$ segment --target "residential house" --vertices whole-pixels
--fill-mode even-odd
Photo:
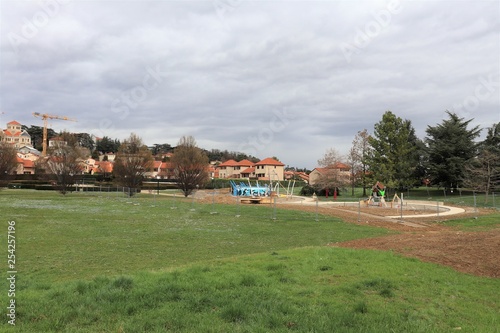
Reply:
[[[334,175],[348,181],[350,178],[350,167],[342,162],[337,162],[333,164],[326,167],[320,167],[313,169],[309,176],[309,185],[315,185],[320,181],[322,177],[327,177],[330,175]]]
[[[96,168],[97,168],[96,164],[96,160],[92,158],[88,158],[83,162],[84,172],[84,173],[91,174],[93,174]]]
[[[33,161],[35,161],[39,159],[41,155],[41,152],[34,148],[29,146],[24,146],[20,148],[18,148],[17,156],[23,159],[27,159]]]
[[[242,170],[240,174],[242,178],[249,178],[254,179],[256,178],[256,174],[255,172],[256,168],[253,166],[251,167],[249,167],[243,170]]]
[[[213,179],[214,178],[220,178],[218,166],[214,165],[211,163],[208,167],[208,169],[209,177]]]
[[[158,176],[162,179],[173,179],[174,177],[174,167],[172,162],[162,162],[160,167]]]
[[[35,165],[34,161],[28,159],[24,159],[19,157],[17,157],[17,161],[18,165],[17,164],[16,174],[35,174]]]
[[[49,147],[60,146],[58,147],[66,146],[67,144],[67,142],[60,136],[56,136],[58,137],[53,137],[48,140],[48,145]]]
[[[107,161],[95,161],[95,164],[91,171],[91,174],[101,174],[105,176],[110,175],[113,171],[113,166],[114,166],[113,162]]]
[[[27,131],[22,129],[22,125],[16,121],[12,121],[7,124],[7,129],[2,129],[2,135],[0,139],[5,142],[12,144],[17,148],[25,146],[32,146],[31,137],[27,132]]]
[[[234,169],[236,178],[255,178],[255,171],[254,167],[255,163],[246,159],[243,160],[238,162]]]
[[[267,180],[280,181],[284,180],[284,170],[285,164],[282,163],[272,158],[266,158],[256,163],[255,164],[255,172],[257,179],[261,180]]]
[[[99,161],[105,161],[105,160],[113,162],[115,161],[116,155],[114,152],[107,152],[109,153],[101,154],[99,156]]]
[[[232,159],[230,159],[218,165],[219,173],[219,177],[222,178],[236,178],[235,175],[235,167],[239,167],[238,162]],[[239,176],[239,172],[238,170],[238,174]]]
[[[308,176],[305,172],[289,171],[285,171],[284,176],[285,174],[285,179],[288,180],[299,179],[307,183],[309,183],[309,174]]]
[[[169,179],[173,179],[174,177],[174,169],[173,164],[172,162],[154,161],[153,164],[152,170],[148,171],[145,173],[145,177],[150,178]]]

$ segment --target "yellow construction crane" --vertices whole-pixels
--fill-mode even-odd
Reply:
[[[33,116],[42,118],[44,122],[43,131],[42,155],[42,156],[46,156],[47,148],[47,137],[48,119],[55,119],[71,121],[75,121],[77,120],[73,119],[63,116],[61,116],[46,114],[42,114],[34,111]]]

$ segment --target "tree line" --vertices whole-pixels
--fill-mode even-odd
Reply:
[[[423,185],[432,185],[451,190],[465,187],[478,191],[489,193],[500,188],[500,123],[493,124],[491,128],[487,128],[486,138],[481,141],[476,141],[482,130],[477,126],[471,128],[470,124],[473,119],[466,120],[447,110],[447,119],[434,126],[428,126],[426,130],[427,136],[422,140],[417,137],[410,120],[400,118],[391,111],[386,111],[379,122],[374,125],[373,135],[365,129],[360,131],[355,136],[351,148],[346,156],[341,156],[334,148],[330,148],[318,162],[320,166],[328,167],[337,162],[345,162],[350,168],[350,177],[343,177],[338,169],[332,169],[322,176],[317,188],[351,187],[354,194],[354,186],[362,186],[366,197],[366,189],[378,181],[390,188],[401,190]]]
[[[477,142],[481,129],[477,126],[469,127],[473,119],[466,120],[447,110],[447,119],[434,126],[428,126],[426,130],[427,135],[423,140],[418,138],[410,120],[400,118],[391,111],[386,111],[379,122],[374,125],[373,135],[366,129],[358,131],[346,156],[341,156],[335,148],[330,148],[318,162],[319,166],[328,168],[338,162],[348,164],[350,176],[346,177],[334,168],[322,176],[316,185],[317,189],[351,187],[354,194],[354,186],[362,186],[366,197],[366,189],[378,181],[390,188],[401,190],[423,185],[432,185],[448,189],[467,188],[488,193],[500,189],[500,122],[487,129],[486,139]],[[156,144],[152,147],[147,147],[137,135],[133,134],[122,142],[118,140],[105,137],[94,144],[91,137],[85,133],[76,134],[62,133],[64,144],[56,144],[50,147],[48,158],[39,160],[37,172],[54,174],[58,183],[70,184],[74,177],[79,174],[77,160],[81,160],[93,154],[116,152],[116,156],[113,175],[118,184],[132,188],[139,188],[146,172],[151,170],[155,155],[174,151],[171,162],[174,166],[174,174],[180,181],[179,186],[187,196],[195,187],[203,184],[209,178],[205,168],[210,160],[245,159],[257,161],[255,157],[241,153],[213,149],[209,151],[197,147],[194,137],[182,137],[175,148],[168,144]],[[17,167],[16,152],[11,145],[1,143],[0,148],[0,178],[10,174]],[[28,131],[36,143],[42,129],[33,125]],[[67,189],[63,186],[64,194]]]

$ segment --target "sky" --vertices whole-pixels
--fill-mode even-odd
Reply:
[[[235,0],[185,1],[81,1],[75,0],[1,1],[0,5],[0,114],[0,128],[13,119],[27,126],[42,126],[42,119],[32,116],[36,112],[73,118],[78,122],[51,120],[48,125],[56,131],[83,132],[122,140],[135,132],[148,145],[168,143],[174,146],[182,136],[193,136],[201,148],[244,152],[262,159],[276,155],[285,165],[312,169],[330,148],[346,155],[356,134],[364,129],[371,133],[386,111],[390,110],[397,116],[411,121],[418,137],[424,140],[427,126],[436,126],[448,117],[446,109],[467,120],[472,119],[471,126],[487,128],[500,121],[500,1],[427,0],[423,1],[257,1]]]

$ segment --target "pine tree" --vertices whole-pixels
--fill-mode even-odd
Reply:
[[[428,126],[426,132],[428,136],[425,141],[427,145],[429,162],[428,166],[430,178],[432,183],[447,188],[455,189],[463,186],[466,173],[466,166],[477,154],[478,145],[473,141],[480,135],[480,130],[478,126],[468,130],[469,123],[474,119],[466,120],[459,118],[456,114],[446,111],[450,119],[445,119],[442,123],[435,126]]]
[[[473,158],[466,167],[466,177],[464,183],[466,186],[478,191],[484,191],[486,195],[484,200],[487,200],[490,193],[500,188],[500,123],[496,123],[489,129],[485,140],[479,144],[477,157]]]
[[[401,189],[412,186],[415,182],[414,172],[416,168],[415,153],[416,148],[415,143],[416,137],[412,126],[410,120],[404,120],[390,111],[386,111],[383,116],[381,121],[374,126],[374,135],[368,139],[372,149],[367,159],[373,182],[378,181],[384,183],[387,187]]]

